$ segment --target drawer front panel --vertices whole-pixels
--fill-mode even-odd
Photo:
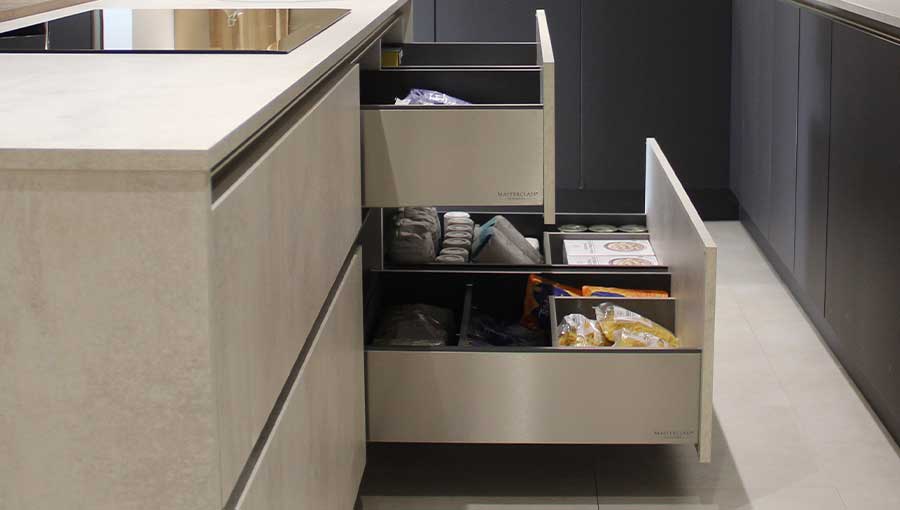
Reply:
[[[377,442],[496,443],[647,444],[696,443],[698,430],[701,358],[699,353],[647,352],[441,352],[377,351],[366,352],[369,430],[369,440]]]
[[[392,207],[418,205],[451,206],[482,205],[539,205],[543,203],[543,111],[538,108],[503,109],[499,108],[458,109],[425,108],[421,109],[380,109],[363,111],[364,202],[367,207]]]
[[[301,369],[237,507],[243,510],[322,509],[352,509],[365,465],[365,411],[362,306],[362,283],[361,256],[356,254],[316,337],[305,363]]]
[[[354,69],[312,106],[213,206],[212,319],[220,425],[223,489],[227,498],[281,390],[360,228],[361,189],[359,135],[358,72]]]

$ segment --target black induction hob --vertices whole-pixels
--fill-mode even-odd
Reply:
[[[43,23],[0,34],[0,52],[76,53],[236,53],[285,54],[302,45],[350,13],[347,9],[250,9],[99,9],[59,18]]]

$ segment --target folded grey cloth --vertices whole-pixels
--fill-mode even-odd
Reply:
[[[492,263],[514,265],[535,265],[543,263],[543,258],[538,250],[534,248],[518,230],[503,216],[496,216],[477,230],[476,238],[473,243],[472,260],[481,263]]]
[[[392,261],[399,264],[426,264],[434,262],[440,243],[441,226],[436,209],[428,207],[408,207],[398,209],[394,217],[392,237],[389,249],[389,256]]]
[[[469,256],[469,252],[464,248],[458,248],[451,247],[447,248],[441,249],[440,256],[447,255],[453,255],[458,256],[463,258],[463,262],[468,262]]]
[[[432,207],[406,207],[398,209],[397,213],[395,217],[395,222],[401,219],[407,219],[428,224],[431,235],[434,241],[436,251],[439,246],[441,235],[441,223],[436,208]]]
[[[425,264],[433,262],[435,258],[435,249],[434,244],[430,236],[396,230],[390,246],[389,257],[394,263],[411,265],[418,264]]]
[[[496,221],[494,227],[500,230],[506,237],[510,241],[534,264],[543,264],[543,258],[540,252],[532,246],[522,234],[503,216],[495,216]]]
[[[477,251],[473,251],[472,260],[478,263],[516,265],[533,265],[532,260],[519,249],[514,242],[510,241],[506,236],[503,231],[494,227],[482,228],[482,237]]]
[[[467,239],[449,238],[443,241],[443,248],[462,248],[470,251],[472,246],[472,242]]]
[[[466,264],[466,258],[462,256],[458,255],[440,255],[436,258],[436,262],[442,264]]]
[[[471,241],[473,238],[472,232],[451,231],[446,233],[445,239],[451,239],[455,238],[460,239],[466,239]]]

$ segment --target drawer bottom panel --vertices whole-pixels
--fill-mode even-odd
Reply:
[[[366,352],[369,438],[373,442],[448,443],[570,444],[696,444],[699,422],[699,402],[702,353],[694,351],[685,352],[581,351],[509,352],[409,351],[370,350]]]

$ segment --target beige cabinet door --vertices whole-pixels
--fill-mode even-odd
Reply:
[[[362,273],[361,254],[354,257],[316,336],[308,356],[289,392],[284,406],[237,506],[240,510],[285,510],[289,509],[348,510],[353,508],[365,465],[365,400],[364,377]]]
[[[355,241],[361,224],[360,125],[358,68],[322,85],[269,130],[278,139],[261,141],[269,148],[248,150],[260,153],[237,170],[243,172],[217,199],[212,207],[212,328],[221,451],[223,497],[227,499],[311,331],[313,325]]]

